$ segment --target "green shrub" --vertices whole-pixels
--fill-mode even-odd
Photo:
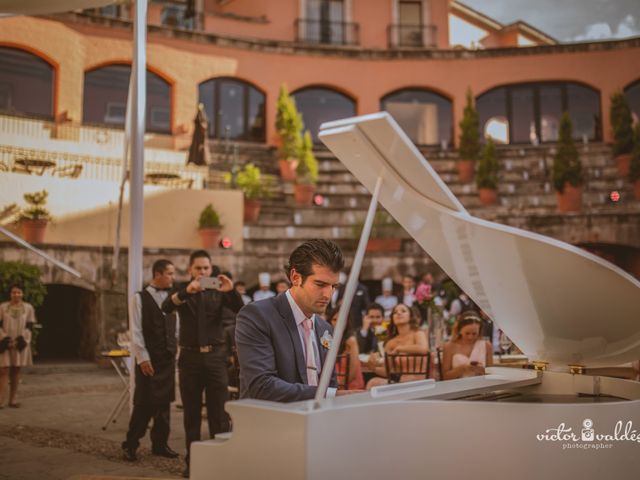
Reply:
[[[10,288],[12,284],[20,284],[23,288],[24,296],[24,300],[35,307],[39,307],[43,302],[47,291],[40,279],[41,275],[40,269],[36,266],[21,262],[13,261],[8,262],[0,262],[0,302],[8,301],[10,298]]]
[[[276,130],[282,141],[282,144],[279,151],[279,155],[281,159],[295,159],[302,148],[303,141],[301,132],[303,131],[304,125],[300,114],[297,109],[294,99],[289,95],[286,84],[282,84],[280,90],[277,102],[276,121]]]
[[[272,193],[271,190],[274,180],[271,175],[263,175],[260,169],[252,163],[247,163],[244,168],[237,173],[235,181],[235,185],[243,192],[245,198],[251,200],[266,198],[270,198]],[[232,185],[232,174],[227,172],[224,175],[225,184]]]
[[[25,193],[23,197],[29,206],[21,211],[18,217],[18,220],[51,220],[51,216],[49,211],[45,207],[47,201],[48,193],[45,189],[41,191],[30,193]]]
[[[575,187],[583,184],[583,178],[582,167],[578,152],[572,137],[572,124],[568,112],[564,112],[561,118],[557,152],[554,158],[552,170],[552,179],[555,190],[562,193],[566,182]]]
[[[299,162],[296,169],[296,183],[301,184],[309,184],[316,185],[318,178],[318,164],[313,152],[313,143],[311,137],[310,132],[306,131],[303,139],[302,146],[299,152]]]
[[[208,204],[202,211],[199,218],[199,228],[218,228],[222,227],[220,220],[219,215],[215,209],[213,208],[212,204]]]
[[[630,153],[633,149],[633,134],[631,109],[625,96],[620,90],[611,95],[610,118],[614,137],[613,152],[615,156]]]
[[[638,122],[635,127],[633,136],[634,144],[630,166],[629,177],[629,181],[634,182],[640,180],[640,122]]]
[[[477,164],[476,181],[478,188],[484,188],[497,190],[498,180],[498,172],[499,168],[496,156],[495,144],[491,138],[488,138],[482,152],[482,156]]]
[[[460,129],[459,148],[460,160],[471,160],[475,161],[479,158],[481,150],[479,128],[479,117],[474,105],[472,93],[470,89],[467,90],[467,103],[463,113],[463,117],[459,124]]]

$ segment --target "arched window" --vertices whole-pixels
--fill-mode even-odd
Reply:
[[[132,68],[128,65],[110,65],[86,72],[84,82],[83,123],[105,125],[116,127],[124,127],[125,122],[129,80]],[[147,132],[166,133],[171,133],[171,85],[156,74],[147,70],[146,81],[146,128]]]
[[[311,133],[314,143],[319,143],[318,136],[320,125],[324,122],[350,117],[356,115],[356,105],[354,100],[343,94],[331,89],[319,87],[308,87],[294,92],[292,95],[295,100],[297,108],[302,116],[305,127]]]
[[[54,94],[54,71],[52,66],[38,56],[16,48],[0,47],[0,112],[12,114],[22,114],[52,118],[54,114],[53,98]]]
[[[495,88],[479,96],[476,102],[483,137],[490,136],[498,143],[527,143],[554,142],[558,141],[560,119],[563,112],[568,111],[573,124],[573,136],[575,140],[601,140],[600,93],[582,84],[568,82],[542,82],[511,85]]]
[[[389,112],[414,142],[419,145],[449,145],[451,141],[453,124],[452,107],[451,101],[445,97],[432,91],[421,89],[404,89],[385,96],[381,101],[381,108]]]
[[[199,101],[204,104],[208,120],[208,134],[210,138],[262,142],[266,141],[265,126],[265,95],[249,83],[234,78],[218,78],[203,82],[199,86]]]
[[[624,93],[629,103],[634,121],[633,123],[640,122],[640,80],[638,80],[628,86],[624,89]]]

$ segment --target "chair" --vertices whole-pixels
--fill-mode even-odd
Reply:
[[[338,390],[348,390],[350,367],[350,359],[349,354],[345,354],[337,355],[336,360],[336,374],[338,385]]]
[[[431,366],[431,352],[423,354],[385,354],[385,365],[389,383],[400,383],[402,376],[405,375],[422,376],[428,379]]]
[[[239,368],[239,364],[236,347],[234,346],[231,352],[232,354],[228,362],[228,373],[229,377],[228,388],[229,400],[239,400],[239,386],[240,388],[239,375],[240,370]]]

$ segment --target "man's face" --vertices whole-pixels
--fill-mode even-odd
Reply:
[[[242,295],[246,294],[246,286],[242,284],[235,284],[235,288],[238,293]]]
[[[302,276],[294,269],[291,274],[291,278],[292,284],[291,293],[298,306],[308,316],[314,313],[319,314],[324,313],[331,299],[334,289],[338,287],[339,273],[331,271],[328,267],[315,264],[312,267],[312,274],[305,278],[304,282],[302,282]]]
[[[23,291],[19,288],[13,287],[10,292],[11,301],[15,303],[22,301],[23,297]]]
[[[404,278],[403,276],[403,287],[405,291],[407,291],[411,290],[414,286],[414,281],[412,277],[405,276]]]
[[[212,272],[212,267],[210,259],[203,257],[196,257],[189,268],[189,272],[192,278],[198,278],[202,276],[210,276]]]
[[[377,309],[372,309],[367,312],[367,313],[365,317],[370,324],[377,325],[381,324],[383,320],[383,312]]]
[[[175,269],[174,265],[168,265],[165,269],[161,274],[156,273],[154,279],[154,283],[160,288],[164,289],[172,287],[174,281]]]

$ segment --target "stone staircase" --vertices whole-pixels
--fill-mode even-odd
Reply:
[[[553,147],[503,147],[498,149],[500,169],[499,178],[499,205],[487,207],[480,204],[475,183],[464,184],[459,181],[456,168],[457,152],[426,149],[422,152],[454,194],[472,215],[500,223],[545,234],[574,243],[584,242],[584,231],[597,231],[597,237],[590,240],[615,240],[616,233],[605,233],[615,227],[622,227],[626,233],[622,236],[635,247],[640,247],[640,201],[634,200],[631,186],[626,179],[619,179],[609,146],[601,144],[593,144],[579,147],[585,179],[582,212],[574,214],[559,214],[556,209],[556,199],[551,180],[551,167],[555,151]],[[319,179],[316,191],[325,198],[322,206],[297,206],[293,199],[293,184],[278,181],[273,198],[263,202],[259,223],[244,225],[244,255],[248,257],[246,265],[253,259],[262,265],[273,263],[275,270],[281,269],[292,249],[307,238],[329,238],[335,241],[348,253],[353,253],[357,243],[356,229],[364,220],[371,196],[350,171],[327,150],[320,148],[315,152],[319,163]],[[403,240],[401,251],[369,254],[363,269],[363,275],[380,276],[389,272],[389,268],[401,271],[419,271],[429,267],[431,260],[406,232],[399,228],[399,235]],[[242,148],[236,160],[240,165],[251,160],[268,173],[277,174],[277,164],[274,149],[266,147]],[[612,190],[620,191],[621,199],[617,204],[608,200]],[[230,167],[229,161],[218,164]],[[216,152],[222,160],[226,157]]]

